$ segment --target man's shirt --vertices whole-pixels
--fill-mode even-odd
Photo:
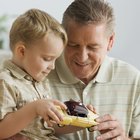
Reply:
[[[107,56],[104,61],[99,70],[95,78],[93,79],[86,85],[81,81],[73,76],[66,64],[63,55],[56,61],[56,69],[50,73],[49,78],[52,96],[62,101],[66,101],[70,99],[79,100],[85,104],[89,104],[93,105],[100,116],[107,114],[111,114],[115,116],[122,124],[127,136],[131,136],[134,138],[140,138],[140,72],[135,68],[129,64],[124,62]],[[63,140],[95,140],[95,138],[100,132],[88,132],[86,129],[72,134],[63,135],[61,138]]]

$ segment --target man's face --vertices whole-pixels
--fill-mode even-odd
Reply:
[[[85,25],[77,24],[74,22],[70,22],[68,26],[66,32],[67,30],[68,40],[68,44],[66,48],[65,49],[65,56],[66,62],[68,66],[74,75],[81,80],[86,83],[87,83],[96,76],[97,73],[99,68],[103,61],[107,53],[111,48],[113,43],[114,37],[114,35],[110,36],[107,36],[105,33],[105,25],[103,24],[99,24],[97,25],[93,24],[89,24]]]

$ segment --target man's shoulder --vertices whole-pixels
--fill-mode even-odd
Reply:
[[[115,76],[122,77],[127,77],[127,78],[131,77],[133,79],[134,77],[134,80],[137,76],[137,78],[140,77],[140,72],[136,67],[129,63],[125,61],[119,59],[113,58],[109,58],[110,62],[110,63],[112,66],[113,75]]]
[[[112,65],[113,63],[113,68],[117,70],[125,70],[127,72],[132,71],[138,73],[140,72],[136,67],[129,63],[125,61],[115,58],[110,58]]]

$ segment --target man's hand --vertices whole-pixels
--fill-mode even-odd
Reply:
[[[122,127],[121,123],[114,117],[108,114],[106,115],[105,115],[96,119],[96,120],[99,124],[91,128],[92,129],[95,131],[100,131],[101,135],[97,137],[97,140],[131,140],[127,137],[126,137],[124,129]]]

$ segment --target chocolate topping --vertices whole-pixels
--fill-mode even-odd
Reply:
[[[71,99],[68,101],[66,101],[64,102],[68,109],[67,108],[67,112],[69,115],[83,117],[87,117],[88,111],[84,104],[82,102],[78,102]]]

